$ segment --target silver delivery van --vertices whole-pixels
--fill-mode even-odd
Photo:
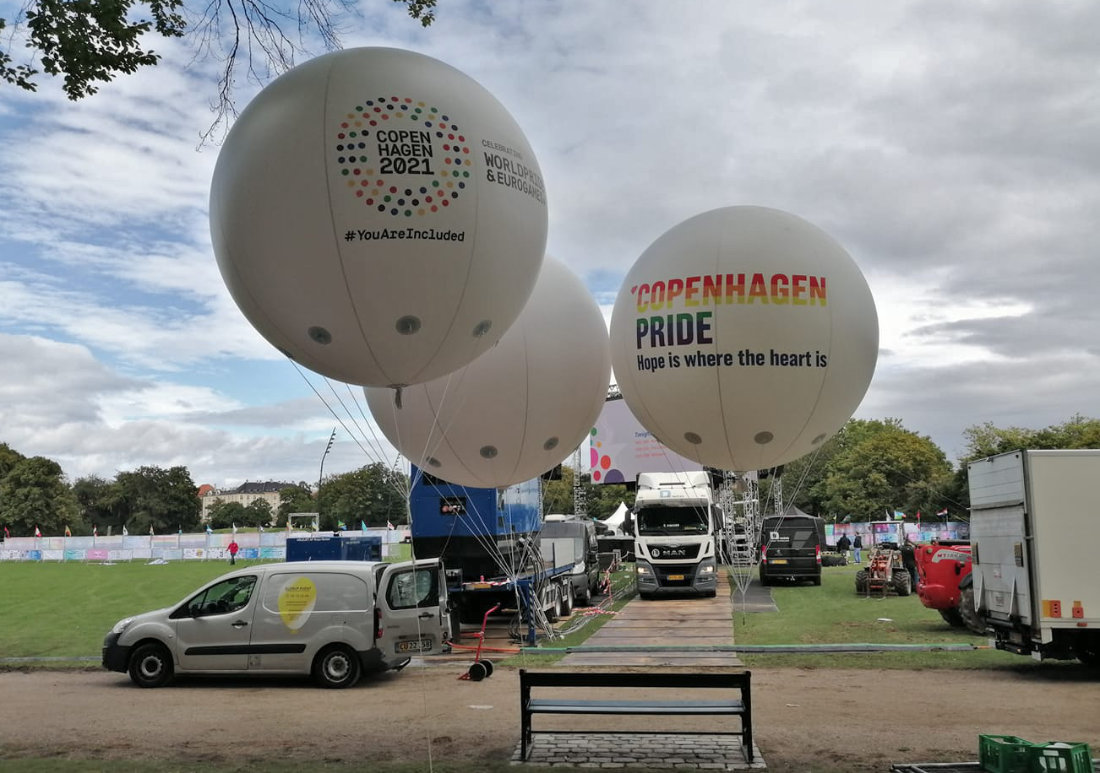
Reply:
[[[105,638],[101,659],[105,669],[128,673],[136,685],[154,688],[168,683],[175,674],[228,674],[311,675],[321,687],[344,688],[354,685],[363,672],[400,668],[415,654],[439,652],[450,635],[442,564],[438,559],[399,563],[324,561],[264,564],[238,569],[203,586],[176,605],[120,620]]]

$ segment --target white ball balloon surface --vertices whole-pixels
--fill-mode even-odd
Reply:
[[[713,210],[688,219],[659,237],[640,257],[628,273],[616,299],[610,327],[613,371],[624,398],[639,422],[669,448],[704,465],[727,470],[746,471],[776,467],[811,452],[842,427],[860,403],[870,383],[878,354],[878,319],[871,291],[857,265],[840,245],[819,228],[796,216],[770,208],[740,206]]]
[[[534,478],[558,464],[574,450],[590,431],[604,405],[610,376],[610,357],[607,330],[600,309],[579,278],[560,262],[547,257],[528,305],[497,346],[463,369],[437,380],[401,389],[399,407],[392,389],[366,388],[369,409],[387,439],[409,459],[433,475],[459,485],[475,487],[502,487]]]
[[[495,344],[523,309],[542,265],[547,231],[547,212],[541,172],[523,132],[502,105],[473,79],[437,60],[413,52],[386,48],[358,48],[324,55],[298,66],[263,88],[237,119],[220,152],[211,186],[210,215],[214,252],[227,287],[245,316],[268,341],[303,366],[332,378],[362,385],[401,385],[429,380],[462,367]]]

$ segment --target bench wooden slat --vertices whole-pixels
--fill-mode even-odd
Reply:
[[[532,699],[528,705],[528,711],[535,713],[576,714],[655,714],[678,715],[723,715],[744,713],[744,704],[740,701],[700,701],[696,702],[682,701],[592,701],[560,699]]]

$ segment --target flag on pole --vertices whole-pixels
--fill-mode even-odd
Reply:
[[[360,530],[362,531],[366,531],[367,527],[364,521],[362,519],[360,522]]]
[[[93,524],[93,538],[97,537],[98,532],[97,529],[97,525]]]
[[[71,537],[72,535],[70,528],[66,523],[66,525],[64,531],[64,535],[67,537]]]
[[[394,530],[395,526],[388,519],[387,521],[387,528],[390,530]]]
[[[149,530],[149,534],[150,536],[154,536],[154,528],[152,524],[150,524]]]
[[[936,513],[937,516],[944,516],[948,515],[948,510],[949,509],[945,508]]]
[[[919,510],[916,513],[916,519],[917,523],[919,523],[921,519],[921,514]]]
[[[123,525],[122,529],[122,533],[123,537],[128,536],[128,530],[125,525]]]
[[[258,532],[262,534],[265,530],[263,525],[261,523],[258,527]]]
[[[35,534],[33,535],[37,538],[43,537],[42,536],[40,529],[36,524],[35,530]]]
[[[180,524],[178,524],[178,529],[177,533],[178,535],[182,535],[182,525]]]
[[[894,519],[897,520],[903,519],[906,517],[904,512],[898,510],[894,510],[893,515]]]
[[[205,530],[206,534],[208,535],[212,535],[213,533],[212,527],[208,524],[207,523]]]
[[[9,533],[8,527],[4,526],[4,531],[5,539],[11,538],[10,537],[10,531]]]
[[[232,526],[232,534],[235,535],[237,534],[237,527],[235,523],[234,523],[230,526]]]
[[[291,530],[291,523],[288,517],[287,525],[286,527],[288,532],[292,531]]]

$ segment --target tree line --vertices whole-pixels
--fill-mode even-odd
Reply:
[[[782,480],[782,502],[831,520],[878,521],[899,510],[909,518],[966,520],[968,512],[967,462],[1015,449],[1100,448],[1100,420],[1075,415],[1065,422],[1040,429],[1003,428],[987,423],[965,429],[966,452],[955,467],[930,438],[905,429],[900,419],[869,420],[852,419],[820,449],[777,470],[763,471],[760,489],[764,512],[772,511]],[[69,483],[58,462],[39,456],[28,457],[0,442],[0,523],[9,536],[60,535],[68,528],[73,535],[127,531],[132,534],[196,531],[203,528],[198,488],[185,467],[146,466],[118,473],[112,481],[93,475]],[[407,500],[408,476],[377,461],[352,472],[328,476],[316,491],[303,481],[280,489],[280,506],[275,509],[261,499],[246,507],[238,502],[216,501],[209,511],[211,528],[285,526],[289,512],[318,512],[323,530],[408,524]],[[623,501],[631,507],[634,498],[626,486],[595,484],[583,472],[581,482],[588,517],[607,518]],[[543,513],[574,513],[574,470],[563,465],[561,477],[543,482]]]

